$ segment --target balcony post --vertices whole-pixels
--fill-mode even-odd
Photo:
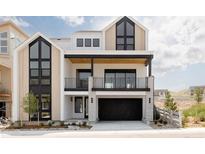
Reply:
[[[150,58],[149,61],[149,77],[152,76],[152,63]]]
[[[93,78],[93,66],[94,68],[93,63],[93,58],[91,58],[91,75]]]

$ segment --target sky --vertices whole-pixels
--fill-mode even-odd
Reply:
[[[153,65],[153,74],[155,77],[155,89],[167,89],[177,91],[189,88],[189,86],[200,85],[205,85],[205,17],[162,16],[132,16],[142,24],[149,29],[149,50],[154,54]],[[14,22],[30,35],[31,35],[37,32],[41,32],[48,37],[68,37],[74,32],[80,30],[100,30],[115,19],[118,17],[104,16],[63,16],[57,17],[49,16],[37,17],[21,16],[19,17],[0,17],[0,21],[11,20]]]

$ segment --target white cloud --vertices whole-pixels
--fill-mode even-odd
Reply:
[[[73,27],[77,26],[82,25],[85,21],[84,17],[80,16],[59,16],[58,18],[66,22],[66,24],[67,24]]]
[[[100,16],[96,16],[90,19],[91,29],[97,30],[101,30],[117,18],[118,17],[110,16],[106,16],[98,17]]]
[[[153,51],[154,54],[153,67],[155,75],[164,75],[165,73],[179,69],[185,69],[188,65],[200,63],[205,63],[205,17],[163,17],[157,16],[159,17],[134,17],[149,29],[149,50]],[[117,17],[110,17],[93,17],[90,21],[93,29],[101,29],[114,20]]]
[[[136,17],[136,19],[141,21],[141,23],[145,25],[149,30],[149,50],[153,50],[154,54],[153,66],[155,75],[162,75],[169,71],[173,71],[177,69],[185,69],[188,65],[200,63],[205,63],[205,17],[146,17],[140,18],[142,17]]]
[[[23,27],[29,27],[30,25],[30,24],[21,18],[20,17],[6,16],[0,16],[0,21],[6,21],[11,20],[12,21],[17,25]]]

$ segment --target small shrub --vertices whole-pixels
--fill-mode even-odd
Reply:
[[[165,109],[173,111],[177,111],[177,105],[175,101],[174,103],[174,99],[171,95],[170,92],[166,92],[165,97],[165,101],[164,105]]]
[[[52,126],[54,123],[54,121],[50,120],[48,122],[48,126]]]

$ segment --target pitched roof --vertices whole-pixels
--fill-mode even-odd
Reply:
[[[146,31],[148,31],[148,29],[143,25],[135,19],[133,17],[127,16],[129,17],[126,16],[128,18],[141,28]],[[106,31],[108,29],[113,25],[115,24],[125,16],[119,16],[121,17],[119,17],[108,25],[104,28],[103,29],[102,31]]]
[[[23,31],[20,27],[16,25],[13,21],[9,20],[7,21],[2,22],[1,21],[0,26],[9,25],[13,26],[13,27],[19,31],[28,38],[29,38],[29,35]]]
[[[43,38],[53,45],[53,46],[62,51],[62,49],[55,43],[45,36],[39,32],[36,33],[21,44],[14,50],[17,51],[18,51],[22,49],[33,41],[39,37],[42,37]]]

